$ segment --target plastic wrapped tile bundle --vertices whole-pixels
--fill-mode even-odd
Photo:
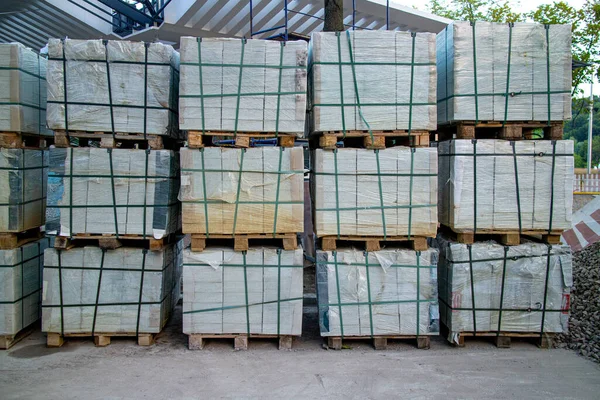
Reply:
[[[11,149],[1,148],[0,153],[0,232],[20,232],[44,225],[45,217],[48,165],[48,150]]]
[[[453,140],[439,143],[439,199],[438,204],[440,223],[450,227],[456,232],[480,232],[484,230],[521,232],[528,231],[562,231],[571,227],[572,215],[574,163],[573,156],[573,142],[569,140],[562,141],[524,140],[515,142],[488,139],[484,140]]]
[[[178,107],[179,55],[171,46],[156,42],[147,44],[142,42],[91,40],[50,39],[48,45],[49,60],[47,77],[48,89],[47,121],[49,128],[53,130],[156,134],[177,136],[177,120],[176,116]]]
[[[521,332],[558,333],[567,331],[570,289],[573,283],[571,251],[568,246],[529,242],[516,246],[502,246],[492,241],[475,243],[471,245],[456,243],[439,236],[437,242],[440,252],[438,271],[441,321],[449,328],[449,341],[457,341],[459,332]]]
[[[40,305],[42,286],[43,251],[49,246],[49,238],[44,238],[37,241],[29,243],[17,248],[8,250],[0,250],[0,335],[14,335],[20,331],[38,320],[41,314]]]
[[[1,43],[0,48],[0,132],[13,132],[46,135],[53,135],[46,127],[46,70],[47,60],[28,48],[19,43]]]
[[[181,48],[180,116],[180,128],[184,130],[240,132],[259,132],[292,133],[302,137],[304,131],[306,108],[306,87],[307,45],[305,41],[277,41],[224,38],[207,38],[181,37]]]
[[[439,333],[439,316],[437,286],[437,265],[438,253],[436,249],[430,249],[422,252],[405,249],[394,249],[371,252],[364,252],[353,249],[342,249],[335,251],[317,251],[317,293],[319,312],[319,323],[322,336],[363,336],[386,335],[431,335]]]
[[[183,225],[183,233],[233,234],[250,233],[284,233],[303,232],[304,188],[303,174],[304,157],[302,148],[264,147],[241,149],[218,147],[208,147],[201,149],[181,148],[181,189],[179,197],[182,203]]]
[[[312,33],[310,45],[310,87],[312,104],[311,131],[383,130],[435,130],[437,126],[436,117],[436,70],[435,35],[430,33],[412,33],[396,31],[348,31],[344,33],[326,32]]]
[[[62,334],[75,333],[122,333],[136,334],[141,333],[157,333],[161,331],[180,297],[183,239],[176,243],[166,246],[162,251],[148,251],[144,249],[123,247],[115,250],[105,250],[92,246],[60,250],[52,248],[47,249],[44,258],[42,316],[42,331]]]
[[[438,107],[438,122],[442,124],[458,121],[560,121],[571,119],[571,88],[572,82],[571,25],[543,25],[531,23],[514,23],[506,24],[483,22],[457,22],[452,23],[437,35]]]
[[[202,333],[292,335],[300,335],[302,330],[303,278],[303,249],[285,250],[270,248],[252,248],[245,252],[239,252],[223,248],[208,248],[200,253],[195,253],[188,249],[184,251],[183,284],[183,332],[187,334]]]
[[[330,235],[345,235],[400,236],[410,235],[435,237],[437,229],[437,150],[433,148],[411,148],[399,146],[375,151],[371,150],[346,148],[333,151],[316,149],[313,154],[313,170],[311,180],[315,217],[315,231],[318,237]]]
[[[48,231],[54,231],[61,236],[72,236],[78,234],[87,234],[138,235],[158,239],[165,237],[179,229],[181,225],[180,206],[177,196],[179,190],[178,155],[171,150],[110,149],[96,148],[51,148],[50,155],[49,190],[51,194],[48,198],[48,219],[46,227]]]

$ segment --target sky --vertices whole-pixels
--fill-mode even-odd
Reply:
[[[511,1],[514,10],[520,12],[527,12],[537,8],[538,5],[552,3],[552,1],[544,0],[525,0],[521,1]],[[423,11],[427,11],[428,0],[391,0],[390,2],[412,7]],[[580,8],[584,4],[585,0],[563,0],[573,7]],[[600,84],[597,79],[595,79],[593,91],[595,95],[600,96]],[[583,90],[585,96],[589,96],[590,92],[590,87],[588,83],[580,86]]]

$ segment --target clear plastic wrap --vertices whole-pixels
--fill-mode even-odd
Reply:
[[[309,84],[311,103],[311,132],[354,130],[405,130],[409,129],[436,130],[436,70],[435,35],[431,33],[414,33],[395,31],[348,31],[343,33],[329,32],[312,33],[309,54],[310,73]]]
[[[409,235],[434,237],[437,230],[437,150],[433,148],[413,148],[398,146],[380,150],[376,153],[372,150],[347,148],[339,149],[335,152],[319,149],[315,150],[312,157],[311,192],[314,203],[315,231],[318,237],[330,235],[375,235],[400,236]]]
[[[208,248],[200,253],[193,252],[188,249],[184,250],[183,294],[183,332],[187,334],[202,333],[293,335],[300,335],[302,331],[303,295],[303,249],[283,250],[272,248],[251,248],[246,252],[239,252],[223,248]]]
[[[50,159],[48,210],[47,230],[62,236],[71,236],[77,234],[145,235],[159,239],[177,231],[181,226],[180,204],[177,198],[179,187],[179,175],[178,154],[170,150],[113,149],[94,148],[51,148]]]
[[[162,330],[179,299],[183,259],[182,254],[184,240],[180,240],[176,243],[165,247],[159,251],[148,251],[143,249],[123,247],[115,250],[103,250],[97,247],[89,246],[65,250],[47,249],[44,256],[42,315],[42,331],[64,334],[71,333],[157,333]]]
[[[303,173],[304,157],[302,148],[262,147],[242,149],[219,147],[207,147],[201,150],[184,148],[180,149],[181,161],[181,191],[179,197],[182,203],[183,225],[183,233],[235,234],[252,233],[288,233],[304,231],[304,196]]]
[[[365,253],[354,249],[339,249],[335,252],[325,251],[317,251],[316,277],[319,314],[319,323],[322,336],[421,335],[439,335],[439,322],[437,270],[438,253],[436,248],[421,252],[404,249],[392,249]]]
[[[1,43],[0,48],[0,132],[13,132],[35,134],[51,136],[52,132],[46,128],[46,72],[47,60],[28,48],[19,43]]]
[[[292,133],[302,137],[304,131],[306,110],[306,87],[307,45],[305,41],[277,41],[224,38],[207,38],[181,37],[181,44],[180,121],[180,128],[184,130],[203,130],[243,132],[269,132]]]
[[[48,150],[11,149],[1,148],[0,153],[0,232],[20,232],[45,225],[45,218],[48,166]]]
[[[470,245],[456,243],[438,235],[436,246],[441,250],[438,271],[441,322],[449,328],[449,341],[457,341],[460,332],[495,332],[535,332],[560,333],[567,332],[570,289],[573,284],[571,249],[567,246],[529,242],[516,246],[502,246],[492,241],[480,242]]]
[[[49,57],[47,78],[48,88],[47,122],[50,129],[57,130],[112,132],[112,123],[116,133],[142,133],[162,135],[179,136],[176,114],[178,108],[179,62],[179,53],[170,46],[157,42],[146,45],[142,42],[118,41],[88,40],[50,39],[48,46]],[[108,71],[110,71],[110,90],[108,85],[109,79]],[[65,102],[69,105],[65,114]],[[64,74],[65,64],[67,73]]]
[[[438,148],[439,155],[438,204],[440,223],[450,227],[457,232],[481,232],[485,229],[496,231],[562,231],[571,227],[572,217],[574,162],[572,141],[523,140],[514,142],[503,140],[484,139],[474,142],[470,140],[456,140],[440,142]]]
[[[14,335],[39,319],[41,313],[40,306],[41,292],[42,288],[41,283],[44,250],[49,246],[49,238],[44,238],[10,250],[0,250],[0,335]]]
[[[437,35],[438,104],[438,123],[443,124],[458,121],[563,121],[571,118],[571,88],[572,82],[571,25],[545,25],[530,23],[507,24],[484,22],[475,23],[455,21]]]

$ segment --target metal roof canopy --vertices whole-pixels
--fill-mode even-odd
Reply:
[[[154,11],[159,11],[162,22],[154,20],[156,26],[136,27],[130,34],[118,35],[114,31],[122,27],[119,17],[129,17],[125,14],[118,14],[109,6],[121,2],[117,0],[0,0],[0,42],[18,41],[34,49],[41,49],[51,37],[68,37],[78,39],[125,39],[143,41],[160,41],[178,46],[181,36],[224,37],[244,37],[265,38],[277,36],[308,36],[312,32],[322,30],[324,13],[323,0],[204,0],[162,0],[160,9]],[[344,0],[344,22],[347,28],[378,30],[383,29],[438,33],[452,21],[385,0]],[[123,7],[132,7],[121,3],[117,7],[140,20],[148,18]]]

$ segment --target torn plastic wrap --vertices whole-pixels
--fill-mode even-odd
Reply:
[[[561,121],[571,119],[571,88],[572,82],[571,25],[545,25],[530,23],[515,23],[463,22],[455,21],[437,35],[438,107],[438,120],[440,124],[462,121]]]
[[[57,130],[127,133],[140,133],[161,135],[178,136],[177,118],[179,74],[179,53],[170,46],[158,42],[147,44],[141,42],[92,40],[50,39],[48,46],[49,57],[47,78],[48,86],[48,104],[47,121],[50,129]]]
[[[371,150],[346,148],[333,151],[318,149],[313,152],[311,182],[314,205],[315,231],[318,237],[329,235],[422,236],[434,237],[437,230],[437,150],[433,148],[411,148],[398,146],[375,151]]]
[[[436,118],[436,74],[435,35],[430,33],[414,33],[394,31],[349,31],[341,33],[329,32],[312,33],[309,54],[310,73],[309,82],[311,118],[310,132],[361,130],[435,130],[437,126]]]
[[[47,94],[46,83],[46,72],[47,60],[28,48],[19,43],[2,43],[0,47],[0,131],[35,134],[46,136],[52,136],[52,132],[46,128],[46,98]]]
[[[123,247],[115,250],[105,250],[91,246],[61,250],[50,248],[45,251],[44,261],[42,312],[42,331],[62,334],[75,333],[86,333],[92,335],[96,333],[157,333],[162,330],[180,297],[183,239],[176,243],[165,247],[159,251],[148,251],[143,249]]]
[[[303,232],[304,188],[303,174],[304,156],[302,148],[264,147],[241,149],[218,147],[208,147],[201,149],[181,148],[181,191],[179,197],[182,203],[183,225],[183,233],[233,234],[256,233],[284,233]]]
[[[40,305],[42,286],[43,251],[49,246],[49,238],[44,238],[10,250],[0,250],[0,335],[14,335],[39,319],[41,314]]]
[[[527,242],[517,246],[503,246],[491,241],[468,245],[453,242],[439,235],[436,241],[440,251],[440,258],[438,270],[441,321],[449,328],[450,341],[458,342],[459,332],[512,332],[559,333],[567,332],[568,324],[570,289],[573,284],[571,251],[568,246]]]
[[[440,223],[450,227],[457,232],[480,232],[487,230],[520,232],[534,230],[543,232],[562,231],[571,227],[572,215],[574,163],[572,141],[523,140],[514,142],[502,140],[485,139],[481,140],[456,140],[440,142],[438,147],[439,157],[439,197],[438,206]]]
[[[45,222],[45,217],[48,167],[48,151],[44,150],[14,149],[1,148],[0,153],[0,232],[19,232],[43,226]]]
[[[367,253],[353,249],[340,249],[336,251],[317,251],[317,268],[316,272],[320,330],[322,336],[424,335],[439,335],[439,322],[437,270],[438,251],[433,248],[422,252],[403,249],[384,250]]]
[[[183,291],[183,332],[187,334],[202,333],[292,335],[300,335],[302,331],[303,281],[303,249],[299,248],[295,250],[284,250],[272,248],[252,248],[245,252],[239,252],[223,248],[207,248],[201,253],[193,252],[186,248],[184,254]]]
[[[304,133],[306,108],[307,45],[305,41],[277,41],[224,38],[207,38],[181,37],[180,128],[184,130],[211,131],[291,133],[301,137]]]
[[[179,175],[178,154],[170,150],[111,149],[96,148],[51,148],[50,155],[49,187],[52,194],[48,197],[48,212],[47,230],[61,236],[70,236],[78,234],[89,234],[136,235],[159,239],[177,231],[181,226],[180,204],[177,199],[179,188]]]

